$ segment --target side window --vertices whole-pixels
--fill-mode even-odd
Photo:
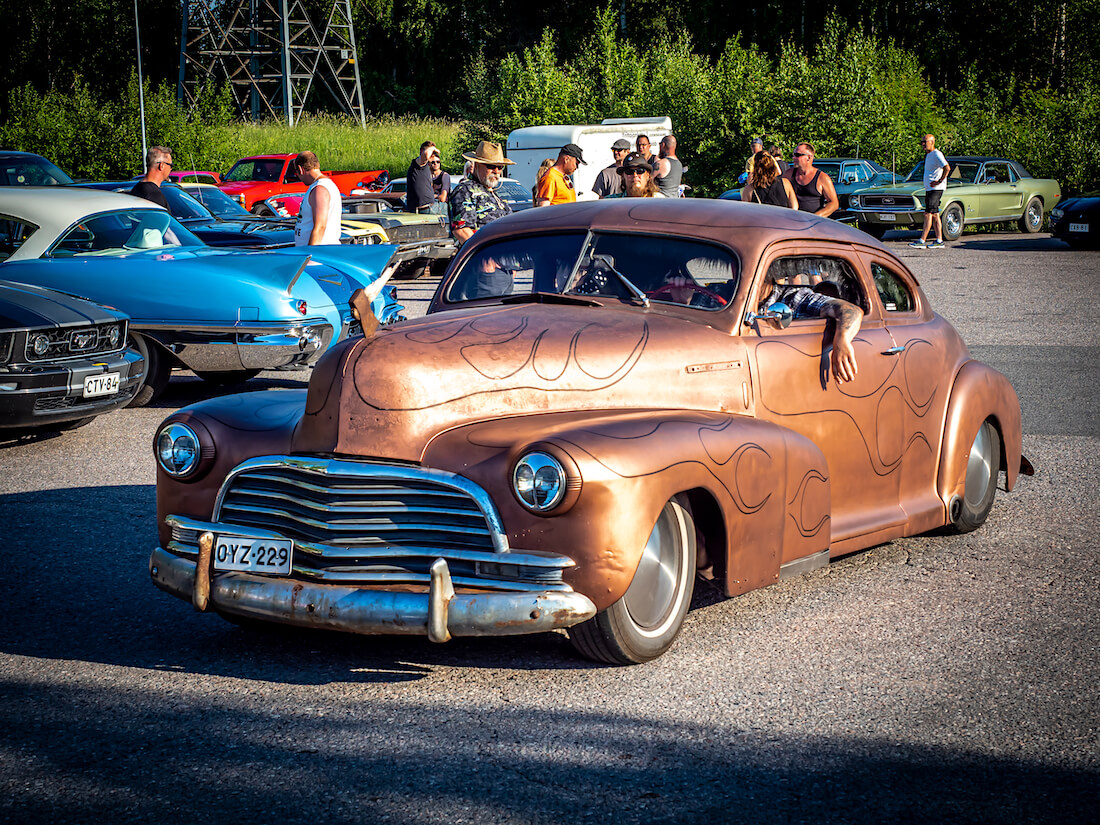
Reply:
[[[285,184],[292,184],[300,182],[295,171],[295,167],[293,162],[288,162],[284,178],[282,182]]]
[[[994,163],[986,164],[985,171],[985,178],[986,182],[990,182],[1005,183],[1011,180],[1008,168],[1006,164]]]
[[[862,183],[867,182],[870,178],[869,172],[863,164],[857,163],[845,164],[842,175],[842,180],[854,177],[856,183]]]
[[[768,305],[777,301],[785,302],[794,311],[796,319],[818,317],[820,304],[813,296],[822,295],[847,301],[858,306],[865,311],[869,311],[869,304],[856,276],[848,263],[842,259],[822,256],[801,256],[777,259],[770,265],[759,306],[762,311]]]
[[[36,227],[15,219],[0,216],[0,261],[10,257],[36,229]]]
[[[887,313],[910,312],[915,310],[915,302],[903,280],[895,273],[875,261],[871,266],[872,275],[880,298]]]

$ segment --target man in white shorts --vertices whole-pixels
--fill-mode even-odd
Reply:
[[[946,189],[950,167],[942,153],[935,148],[935,137],[927,133],[921,142],[925,152],[924,183],[926,198],[923,228],[920,240],[908,244],[914,248],[943,248],[942,229],[939,211],[942,194]],[[927,240],[930,228],[935,225],[936,240],[930,242]]]

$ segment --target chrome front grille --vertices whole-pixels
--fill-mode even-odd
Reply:
[[[428,586],[431,564],[440,557],[447,561],[455,586],[516,590],[570,590],[561,578],[563,570],[574,565],[568,557],[551,553],[512,550],[490,499],[483,489],[463,477],[437,470],[335,459],[271,456],[245,461],[228,476],[216,500],[213,520],[209,524],[178,516],[167,517],[173,531],[169,551],[195,558],[200,535],[204,532],[265,538],[288,538],[294,541],[293,576],[331,583],[356,583],[376,585],[410,584]]]
[[[468,495],[427,479],[398,479],[382,477],[322,476],[313,472],[283,467],[237,474],[223,495],[219,519],[236,525],[273,529],[299,541],[335,544],[345,547],[429,547],[493,551],[493,541],[484,515]]]
[[[885,211],[912,211],[919,206],[915,198],[909,195],[891,195],[865,194],[858,197],[863,208]]]

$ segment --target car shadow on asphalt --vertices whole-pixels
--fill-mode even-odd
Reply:
[[[954,249],[964,249],[980,251],[1008,251],[1012,252],[1033,251],[1058,251],[1063,252],[1073,250],[1069,245],[1062,241],[1046,235],[1030,235],[1015,233],[1006,233],[1002,235],[986,234],[972,236],[964,235],[958,240],[948,245]]]
[[[281,822],[376,823],[469,822],[681,825],[721,823],[848,825],[890,822],[1082,823],[1095,821],[1096,771],[983,749],[964,735],[947,743],[925,744],[877,734],[873,727],[828,735],[781,724],[782,720],[703,721],[572,705],[543,707],[501,703],[494,691],[456,701],[417,702],[400,695],[373,698],[336,694],[296,703],[279,696],[245,696],[236,685],[223,696],[200,696],[151,684],[124,691],[88,680],[50,684],[0,676],[0,741],[6,749],[8,790],[0,802],[0,817],[11,822]],[[549,696],[564,688],[547,684]]]
[[[399,682],[421,679],[438,667],[538,670],[581,670],[604,667],[579,658],[561,631],[512,637],[458,638],[441,646],[422,637],[366,636],[277,625],[241,628],[212,613],[197,613],[189,603],[156,589],[149,576],[148,559],[156,540],[154,484],[46,490],[0,496],[0,524],[5,524],[10,553],[4,574],[10,585],[6,601],[5,631],[0,637],[0,653],[57,660],[73,660],[166,671],[180,671],[292,684],[343,682]],[[697,609],[723,600],[716,583],[700,582],[692,608]]]

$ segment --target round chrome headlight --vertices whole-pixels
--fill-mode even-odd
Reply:
[[[200,446],[198,436],[190,427],[180,423],[172,423],[161,429],[156,442],[157,459],[163,469],[170,475],[177,478],[184,477],[194,472],[200,461]]]
[[[118,326],[110,326],[106,333],[107,342],[112,349],[119,345],[121,338],[121,332]]]
[[[518,461],[513,472],[513,487],[518,498],[525,506],[534,511],[543,512],[554,508],[564,497],[566,489],[566,473],[560,462],[552,456],[542,452],[530,452]]]
[[[1060,220],[1063,216],[1065,212],[1061,209],[1056,207],[1051,211],[1050,216],[1053,220]]]
[[[46,354],[49,348],[49,337],[43,334],[39,334],[34,336],[32,340],[32,347],[35,354],[40,356]]]

